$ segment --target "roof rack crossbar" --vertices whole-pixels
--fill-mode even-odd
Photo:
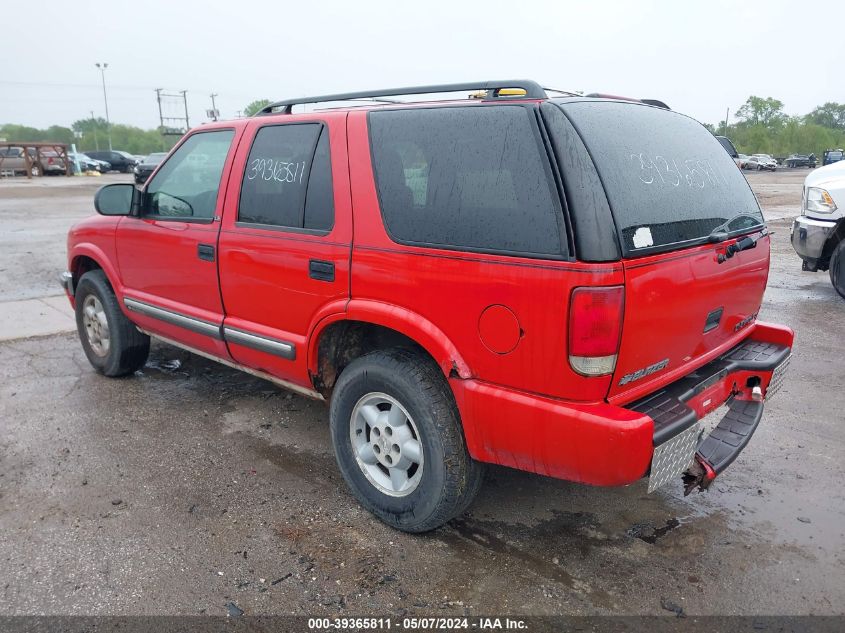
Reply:
[[[263,108],[256,114],[257,116],[278,113],[290,114],[294,105],[309,104],[336,101],[344,101],[406,95],[415,95],[484,90],[488,93],[487,98],[498,98],[498,91],[507,88],[520,88],[525,90],[525,95],[519,98],[538,99],[546,99],[547,95],[544,89],[537,83],[531,80],[503,80],[450,84],[445,84],[364,91],[307,97],[277,101]]]

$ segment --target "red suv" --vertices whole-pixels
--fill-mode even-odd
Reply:
[[[68,240],[69,269],[61,278],[75,309],[81,343],[93,367],[109,377],[130,374],[145,364],[151,336],[330,403],[330,429],[338,464],[351,490],[364,506],[393,527],[414,532],[433,529],[466,509],[480,486],[485,461],[597,486],[626,485],[648,476],[651,490],[683,475],[688,489],[703,488],[742,451],[761,419],[764,403],[779,386],[791,352],[792,330],[756,321],[768,275],[770,240],[758,202],[730,157],[705,127],[654,102],[572,95],[553,98],[532,81],[508,81],[367,92],[279,102],[249,119],[207,124],[188,133],[139,190],[128,184],[107,185],[94,198],[98,215],[72,227]],[[382,96],[480,91],[467,99],[384,104]],[[343,101],[345,107],[293,113],[296,105]],[[709,429],[710,413],[726,403],[728,412]]]

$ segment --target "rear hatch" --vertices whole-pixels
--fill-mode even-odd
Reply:
[[[610,402],[623,403],[639,397],[696,369],[744,338],[760,306],[768,277],[769,243],[760,207],[745,179],[717,139],[695,120],[668,110],[635,103],[585,100],[565,103],[560,106],[579,133],[594,162],[610,204],[625,270],[624,317],[616,367],[608,394]],[[746,248],[754,240],[754,246],[732,253],[738,242]]]

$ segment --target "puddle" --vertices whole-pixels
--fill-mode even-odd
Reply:
[[[681,525],[681,522],[676,518],[671,518],[665,522],[665,526],[655,527],[650,523],[638,523],[629,528],[626,533],[629,537],[637,538],[649,544],[654,544],[668,533]]]

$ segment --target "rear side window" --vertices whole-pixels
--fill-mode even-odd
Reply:
[[[750,188],[732,159],[711,133],[691,118],[660,108],[621,102],[595,101],[576,101],[558,104],[577,130],[589,152],[601,177],[626,254],[635,255],[681,247],[704,241],[713,230],[720,227],[727,233],[738,232],[764,224],[760,208]]]
[[[328,231],[332,228],[334,215],[328,131],[321,123],[265,126],[258,131],[249,154],[241,188],[238,222],[298,229]]]
[[[539,140],[532,123],[533,111],[520,106],[494,106],[379,111],[368,114],[376,181],[386,227],[392,238],[404,243],[497,252],[552,256],[561,254],[561,211]]]

